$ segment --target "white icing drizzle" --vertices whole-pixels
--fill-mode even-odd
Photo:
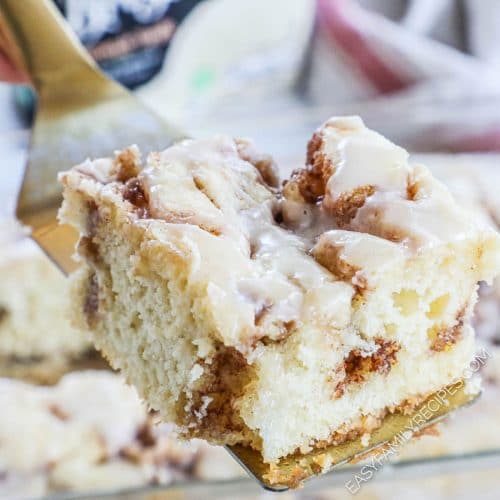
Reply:
[[[212,308],[217,312],[217,325],[224,340],[234,343],[245,339],[244,331],[251,337],[279,338],[313,306],[307,296],[335,282],[335,277],[306,253],[311,245],[302,238],[277,224],[272,215],[278,201],[273,192],[261,182],[259,174],[253,166],[239,157],[235,141],[227,137],[218,137],[210,140],[184,141],[160,154],[150,156],[147,165],[140,175],[149,197],[151,216],[167,221],[168,241],[179,246],[184,255],[189,253],[191,265],[191,279],[197,283],[207,283]],[[351,286],[341,286],[330,300],[332,312],[339,307],[347,307],[353,292]],[[215,235],[202,230],[207,227],[216,228],[219,234]]]
[[[217,331],[224,342],[242,346],[263,336],[278,340],[290,328],[299,325],[302,318],[314,318],[318,302],[310,297],[327,297],[331,316],[329,321],[348,316],[356,282],[332,288],[339,280],[309,254],[318,241],[341,247],[341,257],[359,268],[377,269],[385,260],[407,258],[414,252],[430,245],[445,244],[462,238],[477,237],[487,228],[456,203],[443,185],[433,178],[425,167],[409,165],[407,152],[364,126],[359,117],[331,118],[317,133],[322,137],[321,151],[334,166],[333,173],[327,183],[324,199],[316,205],[278,198],[275,191],[265,185],[255,167],[241,158],[236,141],[223,135],[211,139],[182,141],[163,152],[150,155],[140,177],[147,192],[151,218],[166,221],[154,227],[155,235],[173,247],[190,265],[190,284],[206,288]],[[368,185],[374,190],[342,232],[338,230],[334,213],[330,212],[332,206],[351,192]],[[281,209],[286,229],[276,222],[272,214]]]
[[[322,151],[335,164],[335,171],[327,183],[327,197],[338,198],[343,194],[362,186],[371,185],[385,191],[399,192],[402,196],[406,190],[406,183],[410,170],[408,163],[408,153],[402,148],[395,145],[379,134],[365,127],[360,117],[344,117],[329,119],[321,129],[323,144]]]
[[[488,227],[468,210],[458,205],[445,186],[433,177],[426,167],[410,165],[408,153],[402,148],[395,145],[377,133],[365,127],[360,117],[331,118],[318,131],[322,139],[321,151],[333,163],[334,173],[327,182],[325,196],[321,204],[326,207],[331,206],[357,189],[372,185],[374,193],[368,197],[346,228],[352,231],[371,234],[386,239],[399,241],[415,252],[427,247],[476,236]]]

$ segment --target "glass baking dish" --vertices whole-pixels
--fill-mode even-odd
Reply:
[[[192,500],[239,499],[243,500],[271,498],[276,495],[286,500],[301,499],[317,500],[330,498],[337,500],[353,498],[360,499],[397,499],[403,493],[418,491],[419,496],[411,496],[410,498],[441,499],[446,492],[458,487],[463,495],[452,498],[470,498],[474,494],[479,494],[478,498],[496,498],[494,489],[498,482],[498,470],[500,466],[500,449],[455,455],[408,460],[386,465],[363,483],[359,481],[360,488],[355,491],[351,489],[355,477],[363,475],[362,466],[349,466],[327,474],[308,483],[301,489],[278,494],[264,491],[251,478],[242,478],[220,481],[188,481],[166,486],[146,486],[137,488],[54,494],[43,498],[44,500],[81,499],[127,499],[148,500],[173,499]]]

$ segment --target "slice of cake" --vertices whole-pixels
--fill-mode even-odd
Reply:
[[[64,373],[73,369],[90,366],[106,366],[93,347],[88,332],[79,331],[71,326],[68,314],[68,303],[67,284],[62,274],[29,238],[27,232],[11,218],[0,219],[0,376],[9,376],[41,383],[53,383]]]
[[[474,353],[474,337],[470,322],[479,280],[489,280],[500,271],[500,238],[496,232],[459,204],[425,167],[409,165],[407,152],[366,127],[358,117],[329,119],[314,135],[308,146],[307,163],[280,189],[271,159],[256,153],[248,142],[227,137],[183,141],[160,153],[151,153],[144,161],[135,147],[119,152],[114,159],[89,160],[61,175],[65,200],[60,214],[62,221],[75,225],[82,235],[77,250],[85,265],[74,275],[74,314],[82,326],[92,330],[95,343],[115,368],[120,369],[164,420],[175,422],[185,437],[200,437],[219,444],[242,444],[258,450],[266,463],[275,464],[283,457],[363,436],[366,443],[388,411],[410,411],[431,393],[460,380]]]

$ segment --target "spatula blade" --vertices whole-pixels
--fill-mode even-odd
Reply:
[[[435,424],[447,417],[449,413],[473,402],[479,395],[466,392],[464,380],[457,383],[430,396],[411,413],[407,414],[397,412],[389,414],[385,417],[381,426],[371,434],[370,443],[368,447],[362,443],[360,438],[338,445],[315,450],[305,455],[293,455],[282,460],[277,464],[272,466],[263,462],[260,452],[240,445],[226,447],[233,456],[243,467],[246,471],[260,483],[263,488],[272,491],[282,491],[293,488],[318,475],[324,474],[340,466],[381,450],[398,437],[402,440],[404,432],[409,432],[410,436]]]
[[[17,210],[18,218],[33,229],[33,238],[65,273],[74,269],[74,264],[69,257],[73,252],[76,235],[70,228],[57,226],[56,214],[61,202],[61,189],[57,181],[57,174],[88,158],[109,157],[117,150],[135,144],[146,152],[162,150],[175,141],[183,137],[181,133],[170,126],[125,89],[96,73],[90,76],[95,79],[81,88],[59,92],[57,96],[40,92],[38,109],[31,140],[30,155],[18,201]]]

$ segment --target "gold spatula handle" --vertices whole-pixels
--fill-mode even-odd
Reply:
[[[2,49],[16,66],[28,74],[35,87],[39,92],[48,84],[53,85],[58,83],[63,84],[71,79],[74,85],[76,73],[96,72],[96,65],[81,44],[53,3],[48,0],[0,0],[0,42]]]

